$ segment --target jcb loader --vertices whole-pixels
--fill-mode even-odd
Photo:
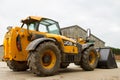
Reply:
[[[32,72],[40,76],[48,76],[56,74],[57,73],[59,68],[67,68],[67,66],[71,63],[77,63],[81,66],[83,70],[90,71],[94,70],[96,68],[98,61],[98,56],[96,51],[94,47],[94,44],[90,43],[82,43],[82,41],[79,41],[79,42],[70,38],[68,38],[64,36],[62,36],[58,22],[55,21],[51,19],[40,17],[34,16],[30,16],[25,19],[20,22],[22,22],[22,26],[20,27],[8,27],[8,31],[5,36],[4,39],[4,59],[9,67],[11,69],[14,71],[23,71],[29,68],[31,71]],[[86,40],[87,41],[89,37],[89,33]]]

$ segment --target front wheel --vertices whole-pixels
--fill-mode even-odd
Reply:
[[[92,46],[88,48],[82,53],[82,55],[81,64],[80,64],[82,68],[86,71],[91,71],[95,69],[97,65],[98,61],[98,56],[96,51],[94,47]]]
[[[35,49],[37,50],[33,51],[30,51],[28,59],[28,63],[29,67],[33,73],[37,74],[39,76],[48,76],[53,75],[57,72],[60,67],[61,58],[60,51],[56,45],[52,42],[45,42],[41,44]]]

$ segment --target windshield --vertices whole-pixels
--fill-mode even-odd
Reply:
[[[30,30],[34,30],[42,32],[46,32],[60,35],[61,34],[60,31],[59,26],[57,22],[50,19],[43,18],[41,21],[35,21],[28,24],[27,25],[28,29]]]
[[[59,26],[58,23],[52,20],[48,19],[44,19],[40,21],[38,32],[39,31],[43,32],[41,31],[46,32],[47,32],[55,34],[60,34]]]

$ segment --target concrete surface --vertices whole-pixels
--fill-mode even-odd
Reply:
[[[14,72],[8,68],[5,62],[0,62],[0,80],[120,80],[120,66],[120,62],[117,63],[119,67],[119,68],[113,69],[96,69],[93,71],[84,71],[80,68],[78,67],[80,66],[75,66],[74,64],[70,64],[70,66],[66,69],[62,69],[58,71],[60,72],[56,75],[47,77],[39,77],[32,73],[28,70],[29,71],[19,72]]]

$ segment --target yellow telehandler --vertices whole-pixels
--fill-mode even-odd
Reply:
[[[68,38],[64,36],[62,36],[58,22],[54,21],[54,20],[42,17],[32,16],[30,16],[20,22],[22,22],[22,26],[20,27],[7,27],[8,31],[5,36],[4,39],[4,59],[9,67],[11,69],[14,71],[23,71],[28,69],[28,67],[31,71],[32,72],[40,76],[50,76],[56,74],[59,68],[67,68],[67,66],[71,63],[77,63],[84,69],[82,70],[90,71],[94,70],[96,68],[98,61],[98,56],[93,43],[88,43],[81,41],[77,41],[70,38]],[[88,41],[90,34],[88,29],[88,34],[86,42],[87,41]]]

